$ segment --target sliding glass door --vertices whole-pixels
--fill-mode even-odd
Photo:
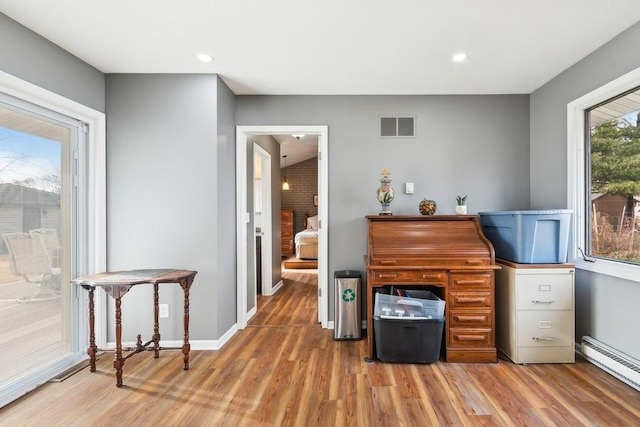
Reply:
[[[77,171],[78,145],[83,135],[83,125],[70,118],[4,95],[0,100],[0,389],[44,369],[78,349],[77,334],[77,299],[69,284],[74,271],[77,211]]]

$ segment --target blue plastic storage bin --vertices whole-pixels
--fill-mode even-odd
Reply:
[[[559,210],[534,210],[483,212],[479,213],[481,225],[485,235],[494,246],[496,257],[519,263],[531,264],[536,263],[563,263],[567,261],[567,254],[572,210],[567,209]]]

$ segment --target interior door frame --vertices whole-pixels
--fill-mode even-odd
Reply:
[[[245,329],[248,319],[247,302],[248,284],[247,272],[248,264],[247,257],[249,231],[247,226],[250,222],[251,215],[247,210],[247,152],[248,136],[253,135],[270,135],[295,134],[318,135],[318,206],[319,228],[318,251],[318,321],[324,329],[328,328],[328,282],[328,207],[328,126],[236,126],[236,187],[237,241],[237,325],[238,329]],[[251,237],[255,233],[251,229]]]

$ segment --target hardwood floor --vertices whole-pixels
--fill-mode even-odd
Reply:
[[[191,351],[190,371],[182,371],[181,353],[166,351],[156,360],[149,354],[136,355],[125,363],[123,388],[115,388],[111,353],[101,356],[95,374],[85,369],[61,383],[49,383],[0,410],[0,426],[83,426],[87,425],[234,426],[477,426],[635,426],[640,425],[640,393],[583,360],[573,364],[541,364],[522,366],[503,360],[496,364],[459,364],[438,362],[427,365],[364,363],[366,341],[332,341],[332,330],[323,330],[316,322],[317,277],[305,270],[285,272],[283,289],[274,297],[259,299],[259,311],[245,330],[239,331],[221,351]]]

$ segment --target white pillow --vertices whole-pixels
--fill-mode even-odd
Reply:
[[[307,218],[307,229],[311,229],[316,230],[318,229],[318,216],[316,215]]]

